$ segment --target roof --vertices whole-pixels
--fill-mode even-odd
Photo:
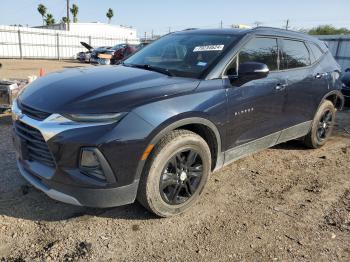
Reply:
[[[262,35],[273,36],[279,36],[284,37],[297,38],[301,39],[316,42],[314,41],[318,41],[318,39],[309,35],[300,32],[289,30],[282,29],[278,28],[268,27],[255,27],[257,28],[247,29],[238,29],[234,28],[230,29],[187,29],[183,31],[177,32],[175,33],[188,34],[212,34],[235,35],[244,35],[250,33],[254,33]]]
[[[186,29],[182,31],[178,31],[173,33],[186,34],[213,34],[220,35],[218,34],[227,35],[243,35],[252,30],[250,29],[238,29],[234,28],[230,29],[205,29],[189,28],[191,29]]]

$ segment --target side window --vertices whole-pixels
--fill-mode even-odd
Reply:
[[[318,61],[321,57],[322,57],[323,53],[317,45],[313,43],[309,43],[310,48],[312,53],[313,53],[314,59],[315,61],[312,62]]]
[[[269,67],[270,71],[278,70],[278,48],[277,39],[273,38],[255,38],[246,44],[240,52],[238,57],[239,61],[239,65],[245,62],[258,62],[266,64]]]
[[[232,75],[237,75],[238,71],[237,73],[237,57],[235,57],[233,61],[230,64],[225,73],[225,75],[229,75],[234,76]]]
[[[282,66],[283,64],[283,69],[290,69],[303,67],[308,66],[311,64],[309,51],[308,50],[305,45],[303,41],[285,40],[285,38],[282,42],[283,48],[282,53],[283,59]]]

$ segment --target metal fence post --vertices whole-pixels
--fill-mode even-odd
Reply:
[[[342,41],[342,39],[340,38],[338,39],[337,40],[337,46],[335,56],[336,60],[339,56],[339,53]]]
[[[57,32],[56,38],[57,52],[57,59],[60,60],[60,52],[59,39],[59,35]]]
[[[18,30],[18,41],[19,45],[20,59],[23,59],[22,43],[21,36],[21,32],[22,31]]]

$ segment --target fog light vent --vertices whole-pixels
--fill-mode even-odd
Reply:
[[[85,174],[89,176],[92,176],[101,180],[106,180],[106,178],[103,171],[99,157],[99,153],[98,149],[94,148],[83,148],[81,151],[80,170]]]
[[[100,163],[96,154],[93,149],[82,149],[81,160],[81,167],[84,168],[98,168],[100,165]]]

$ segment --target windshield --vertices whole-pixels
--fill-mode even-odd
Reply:
[[[167,70],[171,75],[175,76],[199,78],[206,69],[207,69],[220,58],[223,53],[228,49],[237,38],[238,37],[232,35],[184,34],[174,34],[166,36],[147,46],[129,58],[124,63],[125,66],[131,66],[149,68],[155,68]]]

